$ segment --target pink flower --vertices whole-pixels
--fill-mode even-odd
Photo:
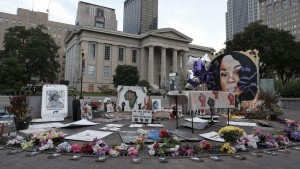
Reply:
[[[284,136],[280,135],[278,136],[278,140],[283,141],[285,140]]]
[[[129,156],[132,157],[137,157],[138,156],[138,152],[134,147],[130,147],[127,151]]]
[[[71,147],[71,151],[75,153],[80,153],[81,151],[81,146],[80,145],[75,143],[76,144],[72,144]]]
[[[60,132],[58,133],[59,137],[64,137],[65,134],[62,132]]]

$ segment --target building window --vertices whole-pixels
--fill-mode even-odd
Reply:
[[[5,22],[8,22],[10,20],[7,18],[5,18]]]
[[[16,22],[16,20],[14,19],[12,21],[14,25]]]
[[[88,74],[90,79],[93,79],[94,77],[95,66],[93,65],[89,65]]]
[[[272,5],[268,5],[270,6],[266,6],[266,12],[267,14],[271,14],[272,12]]]
[[[104,28],[104,24],[100,22],[96,22],[95,26],[98,28]]]
[[[291,6],[295,6],[297,4],[297,0],[291,0]]]
[[[276,3],[275,4],[275,10],[274,8],[275,12],[281,11],[280,10],[280,6],[281,8],[280,3],[280,2]]]
[[[124,48],[120,47],[119,50],[119,55],[118,60],[121,62],[125,61],[124,60]]]
[[[58,30],[59,33],[61,33],[61,27],[59,27]]]
[[[137,51],[138,50],[134,49],[132,51],[132,62],[135,63],[137,62]]]
[[[68,32],[68,29],[66,27],[65,32]]]
[[[282,1],[283,5],[283,9],[285,9],[289,8],[289,0],[284,0]]]
[[[47,30],[51,30],[51,26],[49,24],[47,28],[49,29]]]
[[[110,60],[110,46],[105,46],[105,50],[104,57],[105,60]]]
[[[2,19],[4,18],[0,17],[0,23],[4,20]]]
[[[89,47],[89,55],[91,59],[95,59],[96,55],[96,44],[92,43],[94,44],[90,44]]]
[[[104,78],[105,79],[109,79],[110,77],[110,67],[108,66],[104,66],[103,74]]]
[[[19,19],[18,24],[19,25],[23,24],[22,23]]]

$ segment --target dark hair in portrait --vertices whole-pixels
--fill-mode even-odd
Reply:
[[[223,60],[225,56],[232,58],[236,63],[236,61],[240,63],[239,66],[240,67],[236,74],[239,78],[239,80],[237,83],[237,87],[241,92],[239,96],[241,101],[253,100],[254,99],[256,95],[258,90],[257,83],[257,68],[253,61],[247,56],[241,53],[237,52],[230,52],[221,55],[214,59],[211,63],[207,85],[209,90],[218,91],[225,91],[222,88],[220,79],[222,75],[221,71],[221,65]]]

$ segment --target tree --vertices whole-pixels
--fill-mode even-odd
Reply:
[[[132,86],[136,86],[138,84],[140,76],[138,70],[136,66],[128,65],[118,65],[115,70],[115,75],[113,75],[113,81],[114,87],[117,87],[119,85]]]
[[[56,76],[58,72],[58,68],[61,67],[56,59],[57,55],[57,52],[59,48],[55,43],[53,39],[50,35],[44,32],[45,27],[40,25],[35,28],[31,28],[26,30],[24,26],[20,26],[12,27],[8,28],[3,41],[5,49],[3,53],[0,57],[0,63],[1,67],[5,67],[8,69],[16,69],[15,64],[21,64],[26,68],[21,70],[22,75],[24,74],[27,76],[22,78],[13,74],[9,77],[0,75],[4,82],[9,78],[14,78],[17,81],[25,85],[31,82],[31,76],[39,77],[40,81],[43,81],[52,83],[56,80]],[[15,58],[16,63],[7,65],[6,61],[7,57],[11,57]],[[12,77],[11,76],[16,76]]]
[[[138,86],[145,87],[147,88],[145,89],[149,90],[151,87],[150,83],[146,80],[141,80],[140,82],[139,80]]]
[[[259,66],[260,76],[263,77],[269,77],[271,72],[275,71],[279,76],[281,80],[283,85],[285,86],[287,82],[295,78],[300,77],[299,64],[300,66],[300,54],[299,56],[300,48],[300,44],[294,41],[295,37],[287,31],[282,30],[278,29],[270,28],[266,25],[262,25],[261,21],[257,21],[252,23],[247,26],[243,32],[236,34],[232,40],[225,42],[226,46],[225,52],[232,51],[245,51],[249,49],[257,49],[259,52],[260,62]]]

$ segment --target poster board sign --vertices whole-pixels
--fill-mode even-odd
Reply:
[[[144,110],[145,108],[145,103],[147,99],[147,95],[146,94],[147,90],[145,87],[135,86],[118,86],[117,91],[118,91],[117,102],[117,110],[120,111],[127,111],[140,110]]]
[[[239,104],[239,101],[237,95],[233,92],[212,91],[211,91],[193,91],[189,92],[189,102],[190,110],[194,110],[216,108],[238,108]]]
[[[43,119],[50,118],[66,118],[68,114],[68,93],[67,86],[63,85],[52,85],[46,84],[48,85],[44,85],[42,91],[42,101],[41,112],[41,116]]]
[[[155,111],[161,111],[161,99],[152,99],[152,110]]]
[[[152,111],[146,110],[139,110],[135,111],[132,111],[132,122],[139,123],[151,123],[152,121]]]
[[[91,120],[93,116],[92,115],[92,111],[90,99],[80,99],[80,105],[81,115],[81,119]]]

